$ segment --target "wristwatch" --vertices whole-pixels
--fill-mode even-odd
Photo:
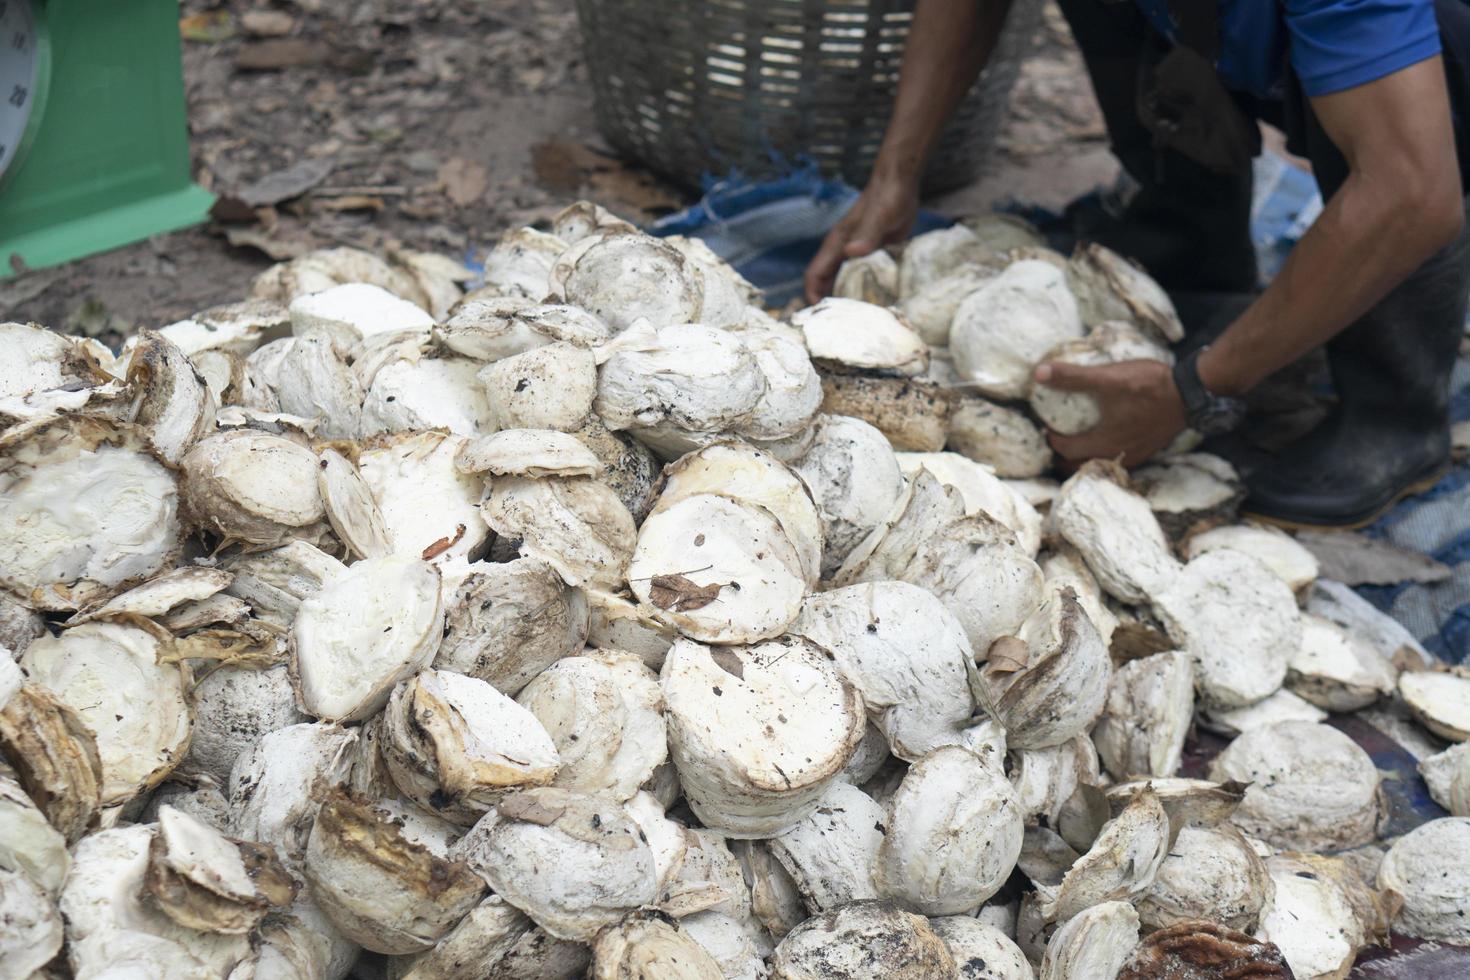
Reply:
[[[1235,429],[1244,419],[1246,408],[1244,400],[1213,394],[1204,384],[1198,375],[1197,360],[1208,349],[1208,345],[1196,350],[1177,362],[1173,370],[1173,377],[1184,406],[1189,427],[1205,436],[1221,435]]]

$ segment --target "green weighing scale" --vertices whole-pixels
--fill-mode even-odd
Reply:
[[[214,198],[191,182],[177,0],[0,0],[0,279],[26,269],[53,265],[204,221]]]

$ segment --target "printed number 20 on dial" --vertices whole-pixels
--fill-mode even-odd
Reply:
[[[31,0],[0,0],[0,178],[16,160],[35,103],[38,83],[37,73],[39,58],[36,27]]]

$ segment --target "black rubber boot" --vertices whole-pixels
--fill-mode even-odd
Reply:
[[[1432,487],[1449,463],[1449,383],[1464,331],[1470,285],[1470,233],[1463,233],[1457,241],[1430,260],[1365,316],[1327,344],[1327,357],[1339,404],[1317,429],[1244,475],[1249,492],[1244,510],[1252,516],[1291,526],[1357,527],[1372,522],[1400,498]]]
[[[1111,148],[1133,186],[1127,193],[1094,195],[1069,207],[1060,228],[1050,229],[1053,244],[1064,252],[1083,240],[1098,242],[1140,263],[1167,291],[1239,293],[1253,290],[1257,283],[1257,262],[1249,230],[1252,185],[1250,171],[1237,175],[1220,175],[1172,150],[1155,148],[1153,137],[1139,120],[1136,103],[1139,75],[1144,64],[1158,55],[1160,40],[1136,4],[1105,3],[1098,0],[1059,0],[1082,54],[1108,131]]]

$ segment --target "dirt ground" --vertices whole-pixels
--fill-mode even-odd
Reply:
[[[196,181],[223,197],[214,223],[0,283],[0,317],[40,322],[114,343],[137,327],[160,325],[246,294],[251,279],[272,262],[335,243],[374,248],[392,240],[461,257],[484,251],[507,226],[544,218],[575,197],[586,196],[639,221],[689,204],[689,195],[610,155],[596,131],[573,0],[231,0],[221,3],[187,0],[182,5],[185,74]],[[1011,100],[1010,115],[982,179],[929,205],[952,216],[982,210],[1008,198],[1055,206],[1112,177],[1113,167],[1082,67],[1059,13],[1051,5]]]

